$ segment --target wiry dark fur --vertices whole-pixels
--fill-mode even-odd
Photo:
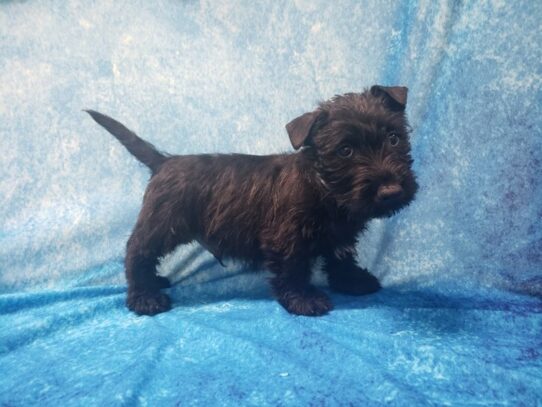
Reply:
[[[324,267],[331,289],[354,295],[366,294],[380,289],[379,281],[367,271],[358,266],[355,259],[357,236],[371,218],[388,216],[408,204],[413,199],[417,186],[412,172],[407,122],[404,113],[407,88],[375,86],[360,94],[345,94],[320,104],[319,108],[290,122],[287,128],[293,147],[301,150],[297,153],[257,156],[236,154],[226,155],[206,155],[165,156],[114,119],[93,111],[87,111],[93,118],[115,136],[137,158],[148,166],[153,173],[143,199],[143,206],[127,246],[125,263],[128,286],[127,307],[139,314],[153,315],[170,309],[170,299],[160,289],[169,286],[168,280],[156,275],[156,266],[160,257],[173,250],[178,245],[197,240],[219,260],[226,257],[266,266],[274,275],[271,282],[276,299],[291,313],[306,315],[323,315],[333,307],[325,293],[310,284],[311,266],[316,257],[324,257]]]

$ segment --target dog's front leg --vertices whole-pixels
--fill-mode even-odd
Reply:
[[[273,292],[279,303],[289,312],[293,314],[309,316],[318,316],[326,314],[333,309],[333,305],[327,295],[322,291],[310,284],[311,269],[309,261],[305,260],[279,259],[267,260],[267,267],[273,272],[274,276],[271,280]]]
[[[381,286],[377,278],[370,273],[365,269],[360,267],[355,260],[355,250],[335,250],[324,256],[324,270],[328,277],[328,282],[331,289],[338,292],[350,295],[363,295],[373,293],[379,290]]]

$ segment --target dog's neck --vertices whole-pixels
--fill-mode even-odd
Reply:
[[[332,203],[336,206],[335,200],[330,195],[330,188],[328,184],[317,169],[317,164],[318,160],[314,152],[311,147],[307,147],[296,153],[294,155],[296,159],[296,163],[298,168],[303,175],[309,187],[313,189],[320,199],[320,201],[328,205]]]
[[[293,155],[296,157],[296,164],[299,170],[303,175],[306,187],[311,189],[315,198],[315,204],[321,207],[326,214],[330,222],[337,225],[342,225],[347,229],[351,229],[352,233],[357,233],[362,230],[369,219],[359,214],[352,214],[346,209],[339,206],[327,182],[314,164],[318,161],[313,152],[308,147]]]

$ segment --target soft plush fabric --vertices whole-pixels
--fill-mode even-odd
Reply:
[[[540,2],[477,2],[276,0],[266,1],[62,1],[1,1],[0,10],[0,404],[8,406],[175,405],[323,405],[542,405],[542,39]],[[385,288],[375,295],[358,298],[331,294],[337,308],[328,316],[313,318],[290,316],[271,298],[265,272],[246,269],[230,260],[224,269],[198,245],[185,247],[163,260],[160,271],[177,284],[170,290],[175,309],[155,317],[137,317],[124,307],[123,253],[149,174],[122,146],[80,110],[89,107],[113,116],[165,151],[174,153],[237,152],[260,154],[291,151],[283,125],[334,94],[360,90],[374,84],[408,86],[413,155],[421,189],[414,204],[392,219],[373,221],[359,244],[360,262],[380,278]]]

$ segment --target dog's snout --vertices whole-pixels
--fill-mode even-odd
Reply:
[[[403,193],[403,189],[400,185],[396,184],[390,185],[382,185],[378,188],[376,196],[376,201],[384,203],[389,203],[397,200],[401,197]]]

